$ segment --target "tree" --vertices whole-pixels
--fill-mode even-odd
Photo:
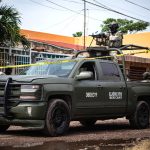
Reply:
[[[80,31],[81,32],[77,32],[71,35],[73,35],[73,37],[81,37],[82,36],[82,32]]]
[[[15,46],[19,43],[21,42],[25,48],[28,48],[30,45],[29,41],[24,37],[26,36],[21,35],[20,32],[20,27],[19,25],[21,24],[20,17],[19,13],[15,8],[7,6],[1,6],[0,9],[0,45],[5,46]]]
[[[149,23],[147,22],[138,21],[134,22],[133,20],[121,19],[120,19],[109,18],[105,20],[101,26],[102,28],[102,32],[107,32],[109,31],[109,27],[108,25],[115,22],[116,23],[118,23],[119,27],[118,31],[122,32],[123,33],[129,33],[127,32],[131,33],[145,30],[149,25]]]

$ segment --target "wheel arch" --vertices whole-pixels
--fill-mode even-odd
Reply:
[[[148,102],[147,103],[149,106],[150,109],[150,95],[141,95],[143,96],[139,96],[137,99],[137,102],[142,101]]]
[[[143,101],[147,102],[147,103],[149,106],[150,109],[150,95],[140,95],[134,98],[132,98],[132,102],[131,100],[129,104],[128,102],[128,108],[126,117],[127,119],[135,112],[136,108],[137,105],[139,101]]]
[[[55,99],[60,99],[65,101],[68,105],[71,111],[72,105],[72,97],[70,95],[62,94],[55,94],[53,95],[48,96],[48,102],[50,102]]]
[[[149,122],[150,110],[149,105],[146,101],[138,99],[140,100],[138,101],[137,102],[137,106],[135,111],[130,117],[129,119],[128,117],[130,124],[130,125],[132,128],[139,129],[144,129],[148,127],[149,127]]]

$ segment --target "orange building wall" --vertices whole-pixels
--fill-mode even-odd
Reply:
[[[95,40],[93,40],[93,43],[92,40],[93,38],[89,36],[88,35],[85,39],[86,39],[85,46],[88,47],[90,46],[91,42],[92,42],[92,45],[91,46],[95,46],[96,44]],[[84,37],[74,37],[75,43],[73,44],[84,46],[84,41]]]
[[[124,35],[123,44],[137,44],[138,45],[150,47],[150,32],[146,32],[144,33],[130,34]]]
[[[124,35],[123,44],[134,44],[147,47],[150,47],[150,32],[145,32],[147,33],[143,33],[131,34]],[[135,54],[135,56],[140,57],[146,58],[150,58],[150,52],[146,53],[143,53]]]

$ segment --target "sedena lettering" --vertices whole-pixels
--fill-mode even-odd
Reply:
[[[122,92],[109,92],[109,99],[122,99]]]

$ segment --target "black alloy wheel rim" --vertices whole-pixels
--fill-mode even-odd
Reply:
[[[149,121],[149,111],[146,105],[144,104],[142,104],[138,112],[138,120],[141,126],[146,126]]]
[[[61,108],[62,107],[57,107],[53,112],[52,116],[52,120],[55,127],[57,128],[61,126],[67,119],[67,117],[65,109]]]

